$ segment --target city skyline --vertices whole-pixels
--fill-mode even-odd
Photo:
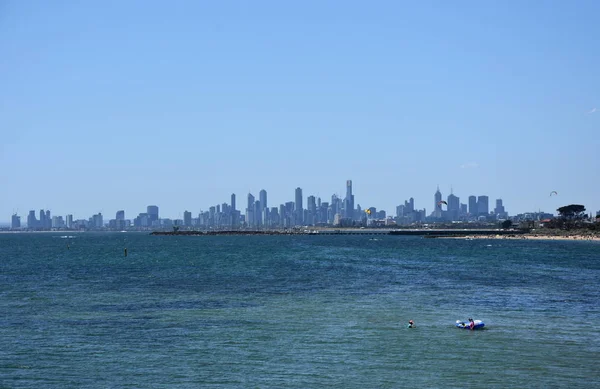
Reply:
[[[179,217],[180,213],[221,203],[233,192],[241,205],[249,189],[257,198],[261,189],[267,190],[269,205],[288,201],[298,186],[306,194],[326,198],[333,192],[345,199],[344,177],[353,177],[355,202],[391,212],[410,196],[430,213],[432,192],[438,184],[446,199],[451,188],[462,196],[488,194],[491,208],[495,198],[502,198],[511,214],[540,210],[553,213],[564,204],[583,204],[591,213],[600,209],[600,184],[596,171],[600,163],[600,80],[596,36],[600,35],[600,2],[584,1],[572,3],[516,2],[460,4],[382,1],[375,8],[356,2],[337,3],[309,2],[297,4],[268,1],[258,4],[182,1],[175,7],[151,0],[143,2],[2,2],[0,16],[0,165],[0,180],[6,187],[0,194],[0,220],[6,221],[15,210],[24,215],[31,207],[88,215],[124,209],[139,213],[146,204],[158,204],[166,216]]]
[[[426,210],[426,217],[442,218],[442,212],[454,215],[449,219],[458,220],[458,214],[473,213],[473,207],[477,208],[477,202],[485,197],[485,214],[489,214],[498,207],[498,201],[503,213],[505,202],[501,197],[491,197],[486,194],[457,196],[452,185],[447,195],[443,194],[438,185],[429,202],[418,199],[412,204],[413,209]],[[332,197],[336,197],[340,200],[342,212],[340,216],[346,218],[353,218],[346,210],[351,209],[356,210],[357,206],[364,210],[370,208],[383,211],[388,215],[396,215],[398,208],[409,199],[415,198],[409,195],[404,200],[400,200],[392,209],[386,209],[379,207],[375,204],[356,202],[355,198],[352,180],[348,179],[346,183],[345,193],[341,196],[337,190],[324,197],[313,194],[303,195],[303,189],[296,186],[292,197],[286,200],[278,202],[277,206],[284,205],[291,201],[296,207],[299,200],[301,208],[306,210],[311,197],[314,201],[319,200],[329,204]],[[189,211],[194,219],[200,213],[205,212],[212,208],[224,205],[233,205],[232,209],[241,211],[243,216],[251,203],[255,203],[259,205],[257,212],[262,213],[265,207],[269,208],[267,201],[267,190],[261,189],[256,197],[251,191],[248,192],[246,205],[242,210],[236,208],[236,199],[239,194],[233,193],[228,196],[230,203],[224,202],[194,208],[190,207],[178,210],[177,215],[161,212],[161,218],[173,220],[185,220],[185,213]],[[115,212],[106,213],[103,209],[86,215],[82,212],[75,212],[71,210],[56,213],[52,207],[30,209],[26,212],[20,211],[13,211],[10,215],[16,215],[27,220],[27,215],[41,210],[57,215],[79,219],[84,219],[94,215],[111,215]],[[153,221],[157,220],[158,209],[169,209],[173,206],[158,206],[154,205],[144,206],[140,205],[135,209],[146,208],[147,214],[156,214],[152,217]],[[512,216],[519,214],[539,212],[549,214],[556,214],[556,210],[548,210],[540,208],[519,212],[508,212],[501,217]],[[139,212],[125,210],[123,206],[115,211],[117,214],[116,219],[125,219],[123,213],[127,211],[128,216]],[[548,195],[549,202],[564,205],[559,200],[557,191],[555,196]],[[5,221],[0,219],[1,224],[11,224],[12,220]],[[587,213],[594,213],[598,211],[586,208]],[[438,204],[444,199],[445,204]],[[460,208],[464,206],[464,211]]]
[[[517,214],[511,214],[505,210],[502,198],[491,199],[486,195],[457,196],[452,187],[448,195],[444,196],[438,185],[433,196],[430,208],[411,197],[396,206],[394,211],[382,209],[373,204],[366,206],[356,203],[353,191],[353,181],[349,179],[346,182],[346,190],[344,198],[335,193],[325,198],[317,197],[312,194],[303,194],[302,188],[298,187],[294,190],[294,198],[269,207],[266,189],[260,189],[258,199],[249,191],[245,209],[237,209],[235,193],[230,195],[230,203],[225,202],[204,207],[195,210],[190,208],[183,210],[176,216],[160,214],[160,219],[171,220],[182,220],[186,226],[191,225],[192,218],[201,217],[203,213],[218,213],[227,214],[237,211],[237,216],[228,222],[232,225],[236,225],[233,220],[242,218],[247,226],[266,226],[269,211],[278,214],[278,206],[282,215],[285,207],[290,207],[294,214],[294,225],[306,224],[310,225],[327,222],[332,224],[336,214],[341,218],[359,221],[362,217],[358,213],[368,209],[373,211],[373,216],[380,214],[393,218],[401,217],[407,209],[408,213],[416,211],[422,212],[417,221],[422,221],[426,218],[431,221],[452,221],[465,220],[465,216],[493,215],[497,219],[503,219]],[[71,211],[61,214],[52,213],[50,209],[40,209],[39,220],[36,221],[37,210],[28,210],[27,222],[22,222],[32,228],[38,227],[48,228],[57,221],[63,226],[69,226],[75,219],[84,220],[91,215],[80,216]],[[125,227],[125,220],[133,220],[144,215],[148,219],[143,225],[151,225],[159,219],[159,205],[148,205],[145,212],[140,212],[136,218],[135,211],[116,210],[114,228]],[[103,227],[110,218],[110,214],[99,212],[90,216],[90,221],[94,227]],[[329,206],[329,216],[325,215],[320,219],[314,218],[322,203],[326,214]],[[15,216],[24,217],[18,213],[13,215],[11,224],[15,223]],[[302,220],[307,211],[311,220]],[[529,212],[537,212],[543,210],[532,210]]]

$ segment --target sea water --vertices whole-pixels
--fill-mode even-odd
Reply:
[[[460,386],[494,388],[519,387],[600,387],[600,246],[597,242],[436,239],[396,236],[240,236],[151,236],[141,233],[24,233],[0,235],[0,388],[403,388]],[[486,322],[483,331],[457,330],[454,322],[471,317]],[[407,329],[408,319],[414,320],[417,328]]]

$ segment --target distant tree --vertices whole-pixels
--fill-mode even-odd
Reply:
[[[561,217],[568,220],[580,220],[585,218],[585,206],[576,204],[572,204],[570,205],[561,207],[557,209]]]
[[[501,225],[503,229],[510,229],[512,226],[512,221],[507,219],[508,220],[503,221]]]
[[[568,230],[581,227],[580,222],[586,218],[585,212],[585,208],[583,205],[575,204],[564,206],[557,209],[559,213],[560,217],[559,219],[562,225],[561,224],[560,228]]]

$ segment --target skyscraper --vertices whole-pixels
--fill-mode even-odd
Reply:
[[[448,213],[447,212],[448,218],[448,220],[454,221],[458,220],[458,217],[460,209],[460,204],[459,197],[455,196],[452,192],[447,198],[447,203],[448,203],[447,207]]]
[[[344,217],[353,219],[354,217],[354,197],[352,193],[352,180],[347,180],[346,183],[346,196],[344,200]]]
[[[189,227],[192,225],[192,213],[186,210],[184,213],[183,217],[184,219],[184,226]]]
[[[116,212],[116,220],[125,220],[125,212],[124,210],[120,210]]]
[[[250,193],[248,193],[247,201],[246,216],[246,222],[248,226],[253,226],[255,225],[254,218],[254,209],[255,197]]]
[[[236,196],[235,194],[231,194],[231,206],[232,212],[236,211]]]
[[[158,206],[153,205],[149,205],[148,207],[147,205],[147,210],[148,218],[151,225],[152,223],[152,222],[160,220],[159,219],[159,210]]]
[[[254,219],[254,225],[259,228],[262,224],[262,220],[261,216],[262,208],[260,201],[261,200],[258,200],[254,202],[254,213],[253,211]]]
[[[478,197],[477,202],[477,207],[478,215],[488,216],[489,212],[489,201],[488,196],[483,195]]]
[[[442,216],[442,208],[440,203],[442,199],[442,195],[440,191],[438,186],[436,191],[434,195],[434,212],[433,216],[436,218],[441,218]]]
[[[503,203],[502,199],[497,199],[496,202],[496,206],[494,210],[495,215],[496,213],[496,218],[503,219],[507,218],[508,216],[503,205]]]
[[[302,201],[303,200],[302,195],[302,189],[299,187],[295,189],[295,208],[294,206],[295,219],[296,225],[299,225],[303,223],[303,213],[304,213]]]
[[[261,206],[264,208],[266,208],[268,207],[267,200],[267,193],[264,189],[259,192],[259,201],[261,202]]]
[[[11,220],[11,229],[18,229],[21,227],[20,218],[21,217],[16,214],[13,214]]]
[[[264,210],[267,209],[268,211],[267,198],[267,193],[264,189],[259,192],[259,200],[260,204],[258,211],[257,218],[260,222],[261,226],[265,224],[266,220],[264,220]]]
[[[471,217],[478,217],[477,200],[476,196],[471,195],[468,199],[468,211]]]
[[[31,210],[28,215],[27,220],[27,228],[32,229],[38,228],[38,222],[36,218],[35,211],[33,210]]]
[[[306,224],[312,225],[316,224],[316,220],[317,210],[316,200],[315,196],[312,196],[312,195],[307,197],[307,201],[308,219],[306,222]]]
[[[36,226],[37,227],[42,229],[46,228],[46,215],[43,209],[42,208],[39,212],[39,221]]]

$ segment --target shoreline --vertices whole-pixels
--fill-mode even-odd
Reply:
[[[507,240],[541,240],[564,241],[593,241],[600,242],[600,236],[596,235],[576,234],[559,235],[541,234],[523,234],[518,236],[504,235],[476,235],[452,236],[438,237],[440,238],[463,239],[467,240],[482,239]]]
[[[126,233],[147,234],[155,236],[205,236],[228,235],[277,235],[281,236],[300,235],[322,236],[341,235],[360,235],[364,236],[371,235],[419,236],[423,238],[436,239],[458,239],[469,240],[480,239],[525,240],[570,241],[589,241],[600,242],[600,234],[594,231],[581,230],[565,231],[527,231],[491,229],[470,230],[434,229],[409,229],[405,230],[387,229],[321,229],[301,230],[235,230],[191,231],[187,230],[181,231],[78,231],[71,230],[53,231],[0,231],[0,234],[33,234],[38,233],[49,234],[53,233],[66,235],[92,233]]]

